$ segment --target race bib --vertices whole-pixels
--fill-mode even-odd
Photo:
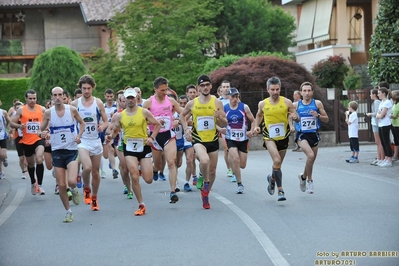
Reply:
[[[277,138],[283,136],[285,136],[285,132],[284,123],[277,123],[275,124],[270,124],[269,127],[269,137],[273,139],[273,138]]]
[[[182,127],[180,124],[178,127],[173,129],[174,133],[175,131],[176,139],[182,139],[183,137],[183,132]]]
[[[214,130],[215,129],[215,125],[214,118],[213,116],[200,116],[198,117],[197,118],[197,130],[200,131]]]
[[[26,133],[33,134],[38,134],[38,133],[40,126],[40,122],[27,122],[26,125]]]
[[[74,135],[71,131],[70,129],[57,129],[59,130],[54,130],[52,135],[51,142],[55,146],[59,146],[57,145],[64,144],[74,142]]]
[[[316,121],[316,117],[312,117],[314,116],[310,117],[301,117],[301,122],[300,120],[301,125],[301,129],[302,131],[311,130],[316,130],[317,128]]]
[[[83,133],[90,135],[94,134],[95,133],[97,134],[98,133],[97,128],[97,124],[92,122],[86,122],[85,127],[85,132]]]
[[[241,141],[245,140],[246,134],[245,135],[245,130],[241,129],[231,129],[231,140],[237,141]]]
[[[155,117],[158,121],[163,120],[164,122],[162,126],[161,124],[161,129],[159,130],[163,131],[171,129],[171,120],[169,116],[157,116]]]
[[[144,140],[141,138],[128,138],[127,141],[126,146],[126,150],[130,152],[143,152],[144,148]]]

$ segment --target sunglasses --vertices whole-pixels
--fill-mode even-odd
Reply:
[[[205,83],[203,84],[198,85],[202,88],[211,86],[211,83]]]

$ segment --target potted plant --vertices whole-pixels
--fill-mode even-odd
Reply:
[[[355,90],[360,88],[360,77],[355,71],[353,68],[354,67],[349,67],[349,69],[344,78],[343,83],[345,89],[348,90],[348,96],[351,100],[355,100],[356,98],[356,92]]]

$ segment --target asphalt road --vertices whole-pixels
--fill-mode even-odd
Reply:
[[[69,224],[62,223],[65,212],[58,196],[54,195],[55,180],[48,170],[45,174],[44,185],[46,196],[30,195],[30,181],[21,179],[15,151],[9,151],[9,166],[5,169],[6,179],[0,181],[0,265],[131,265],[335,265],[399,265],[399,162],[387,169],[369,165],[374,158],[375,145],[361,146],[360,164],[349,164],[344,161],[350,156],[349,147],[330,147],[320,148],[314,171],[314,195],[300,192],[297,174],[303,171],[305,157],[303,153],[288,151],[282,168],[283,180],[287,201],[278,203],[276,194],[271,197],[266,190],[266,177],[271,171],[271,159],[266,151],[249,151],[247,168],[243,172],[244,195],[235,194],[236,185],[226,176],[226,167],[220,151],[216,182],[210,196],[211,210],[203,210],[199,191],[177,193],[181,199],[175,204],[169,204],[169,182],[157,181],[150,185],[141,182],[147,212],[145,216],[136,217],[132,214],[137,207],[136,199],[128,200],[122,193],[123,186],[120,178],[112,179],[111,171],[107,169],[108,178],[101,180],[99,197],[100,211],[95,213],[86,205],[72,206],[75,220]],[[179,186],[183,187],[183,167],[179,172]]]

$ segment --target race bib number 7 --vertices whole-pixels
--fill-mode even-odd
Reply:
[[[126,150],[130,152],[143,152],[144,148],[144,140],[140,138],[128,138],[127,141],[126,146]]]

